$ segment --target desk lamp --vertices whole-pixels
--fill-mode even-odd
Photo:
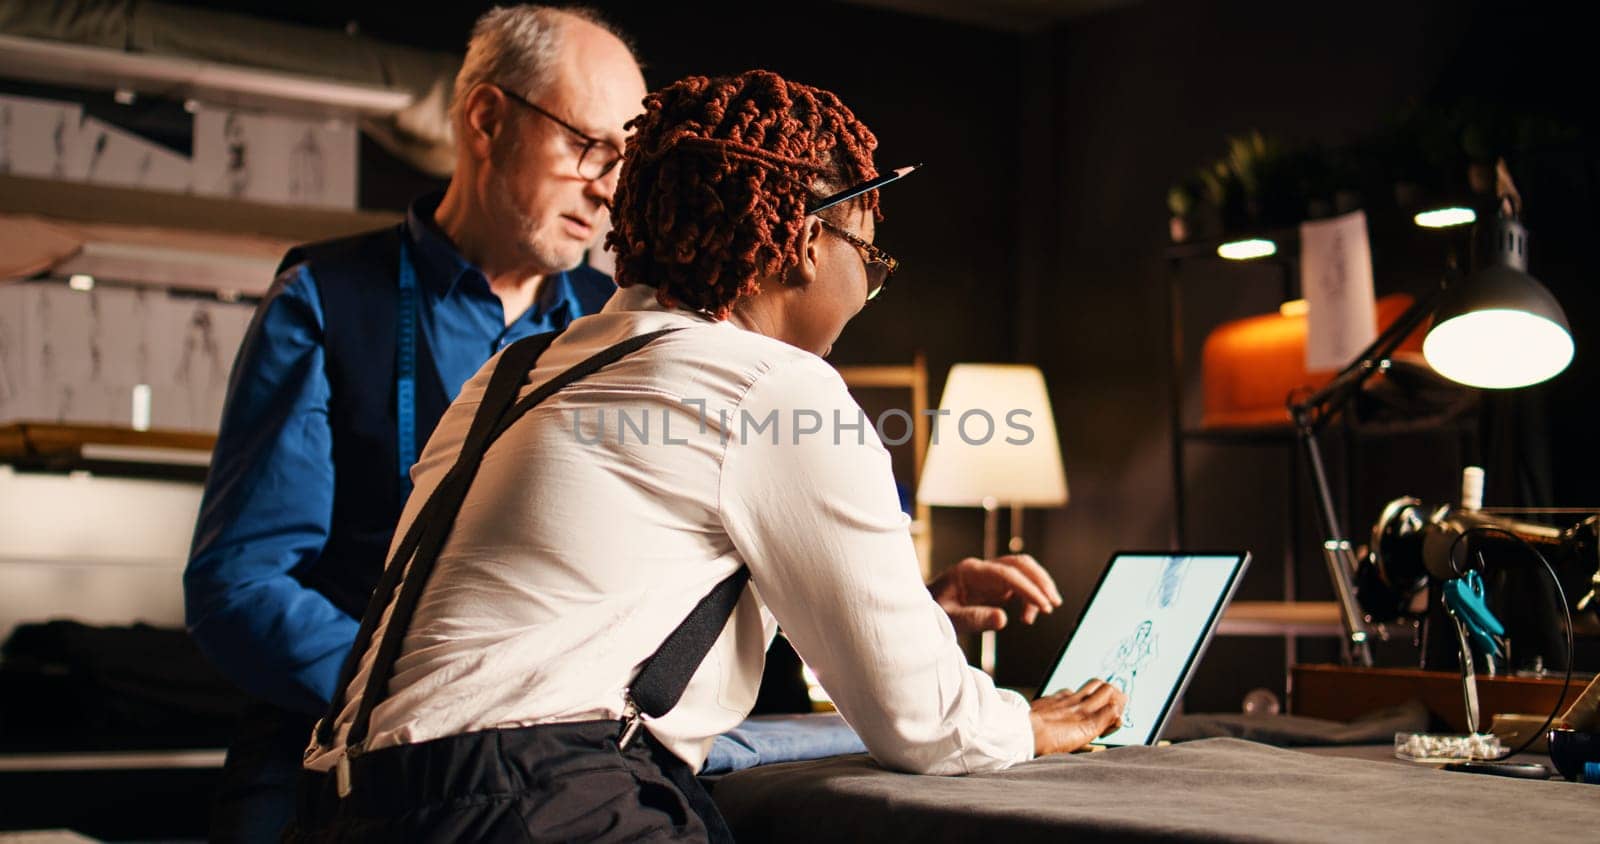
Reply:
[[[934,506],[981,507],[985,510],[984,559],[998,557],[998,512],[1001,505],[1012,506],[1010,553],[1022,552],[1022,506],[1060,506],[1067,503],[1068,492],[1053,415],[1042,373],[1032,365],[958,364],[951,369],[936,416],[931,442],[917,492],[918,500]],[[995,666],[995,633],[989,630],[980,636],[980,667],[992,676]]]
[[[1526,272],[1526,231],[1520,222],[1520,200],[1501,161],[1498,213],[1488,232],[1486,258],[1480,269],[1458,283],[1449,272],[1437,287],[1418,300],[1329,383],[1302,401],[1290,401],[1289,410],[1301,445],[1311,466],[1324,541],[1323,554],[1336,594],[1346,635],[1343,644],[1347,661],[1370,667],[1369,629],[1351,580],[1357,562],[1333,502],[1318,441],[1319,431],[1356,395],[1367,378],[1390,367],[1391,357],[1402,341],[1431,315],[1434,322],[1424,340],[1423,355],[1432,368],[1448,379],[1473,387],[1504,389],[1539,384],[1564,370],[1573,358],[1573,341],[1563,310],[1547,289]]]

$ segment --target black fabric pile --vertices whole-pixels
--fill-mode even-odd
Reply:
[[[70,621],[20,625],[0,650],[0,748],[9,752],[40,751],[226,747],[246,699],[206,661],[185,631],[142,625],[127,627],[96,627]]]

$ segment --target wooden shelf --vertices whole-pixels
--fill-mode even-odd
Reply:
[[[198,431],[168,430],[136,431],[125,427],[31,422],[22,421],[0,425],[0,461],[13,464],[21,468],[51,471],[86,470],[110,475],[190,481],[204,480],[216,438],[213,434]]]
[[[210,452],[216,441],[215,435],[203,432],[174,430],[155,430],[137,431],[130,428],[111,426],[32,422],[23,421],[0,425],[0,458],[83,456],[85,447],[104,446],[189,451],[205,454]]]
[[[13,753],[0,754],[0,772],[11,773],[16,772],[29,773],[69,771],[193,769],[221,769],[227,752],[220,749],[183,750]]]
[[[1337,602],[1303,602],[1235,601],[1225,611],[1217,630],[1219,635],[1309,635],[1342,636],[1344,631]]]
[[[1235,601],[1230,604],[1219,623],[1218,635],[1277,635],[1281,634],[1342,636],[1344,631],[1337,601],[1304,601],[1294,602],[1253,601]],[[1368,622],[1369,628],[1382,638],[1413,636],[1414,629],[1412,623],[1401,621],[1383,623]],[[1574,613],[1574,636],[1583,637],[1600,636],[1600,622],[1588,613]]]
[[[65,221],[106,223],[274,237],[296,242],[313,241],[371,230],[399,222],[400,214],[390,212],[346,211],[313,207],[284,205],[0,174],[0,212],[26,214]]]
[[[1368,668],[1317,664],[1293,666],[1293,714],[1348,722],[1372,711],[1420,699],[1434,718],[1457,732],[1467,732],[1462,681],[1460,673],[1396,668]],[[1485,730],[1494,714],[1519,713],[1543,716],[1551,712],[1564,685],[1562,676],[1537,678],[1506,676],[1491,677],[1480,674],[1476,678],[1482,723],[1475,727]],[[1575,674],[1561,704],[1563,710],[1582,693],[1589,679]]]
[[[1299,260],[1301,223],[1331,220],[1350,212],[1336,212],[1317,218],[1308,217],[1298,222],[1275,226],[1255,225],[1205,238],[1197,237],[1171,243],[1164,248],[1164,256],[1171,261],[1211,260],[1235,265],[1257,263],[1285,262]],[[1357,208],[1366,216],[1369,239],[1404,240],[1435,245],[1442,249],[1451,239],[1469,234],[1474,228],[1470,225],[1439,229],[1423,228],[1414,222],[1415,211],[1426,210],[1426,206],[1406,209],[1381,206]],[[1221,244],[1254,238],[1271,239],[1278,248],[1273,255],[1240,261],[1221,258],[1216,251]]]

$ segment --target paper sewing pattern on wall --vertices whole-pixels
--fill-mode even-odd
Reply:
[[[190,162],[187,157],[95,118],[85,117],[67,148],[65,178],[103,184],[178,192],[188,191],[190,183]]]
[[[0,173],[186,193],[190,186],[190,162],[187,156],[96,118],[84,116],[79,104],[0,94]]]
[[[1306,369],[1311,372],[1337,370],[1353,359],[1376,338],[1375,293],[1371,254],[1364,211],[1357,211],[1330,219],[1304,222],[1300,227],[1301,258],[1300,277],[1303,294],[1308,304],[1306,354]]]
[[[317,120],[202,107],[194,114],[193,191],[198,194],[256,201],[354,209],[357,202],[357,129],[352,121],[335,119]]]
[[[244,111],[200,107],[194,115],[192,158],[100,119],[86,116],[78,103],[0,94],[0,174],[5,174],[214,196],[253,201],[353,210],[357,207],[358,139],[356,123],[342,119],[308,119]]]
[[[175,297],[155,289],[99,286],[84,293],[54,282],[27,282],[0,286],[0,421],[20,420],[127,426],[131,420],[133,387],[143,383],[151,388],[151,425],[159,428],[216,431],[230,369],[254,308],[248,304],[231,304],[203,298]]]
[[[0,172],[39,178],[68,178],[69,159],[77,142],[77,134],[82,121],[82,109],[78,104],[0,94]]]

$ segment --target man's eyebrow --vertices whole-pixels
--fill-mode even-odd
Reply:
[[[596,129],[588,125],[581,124],[574,120],[568,122],[584,135],[590,138],[599,140],[614,146],[619,150],[625,149],[625,140],[633,133],[625,131],[615,131],[608,129]]]

